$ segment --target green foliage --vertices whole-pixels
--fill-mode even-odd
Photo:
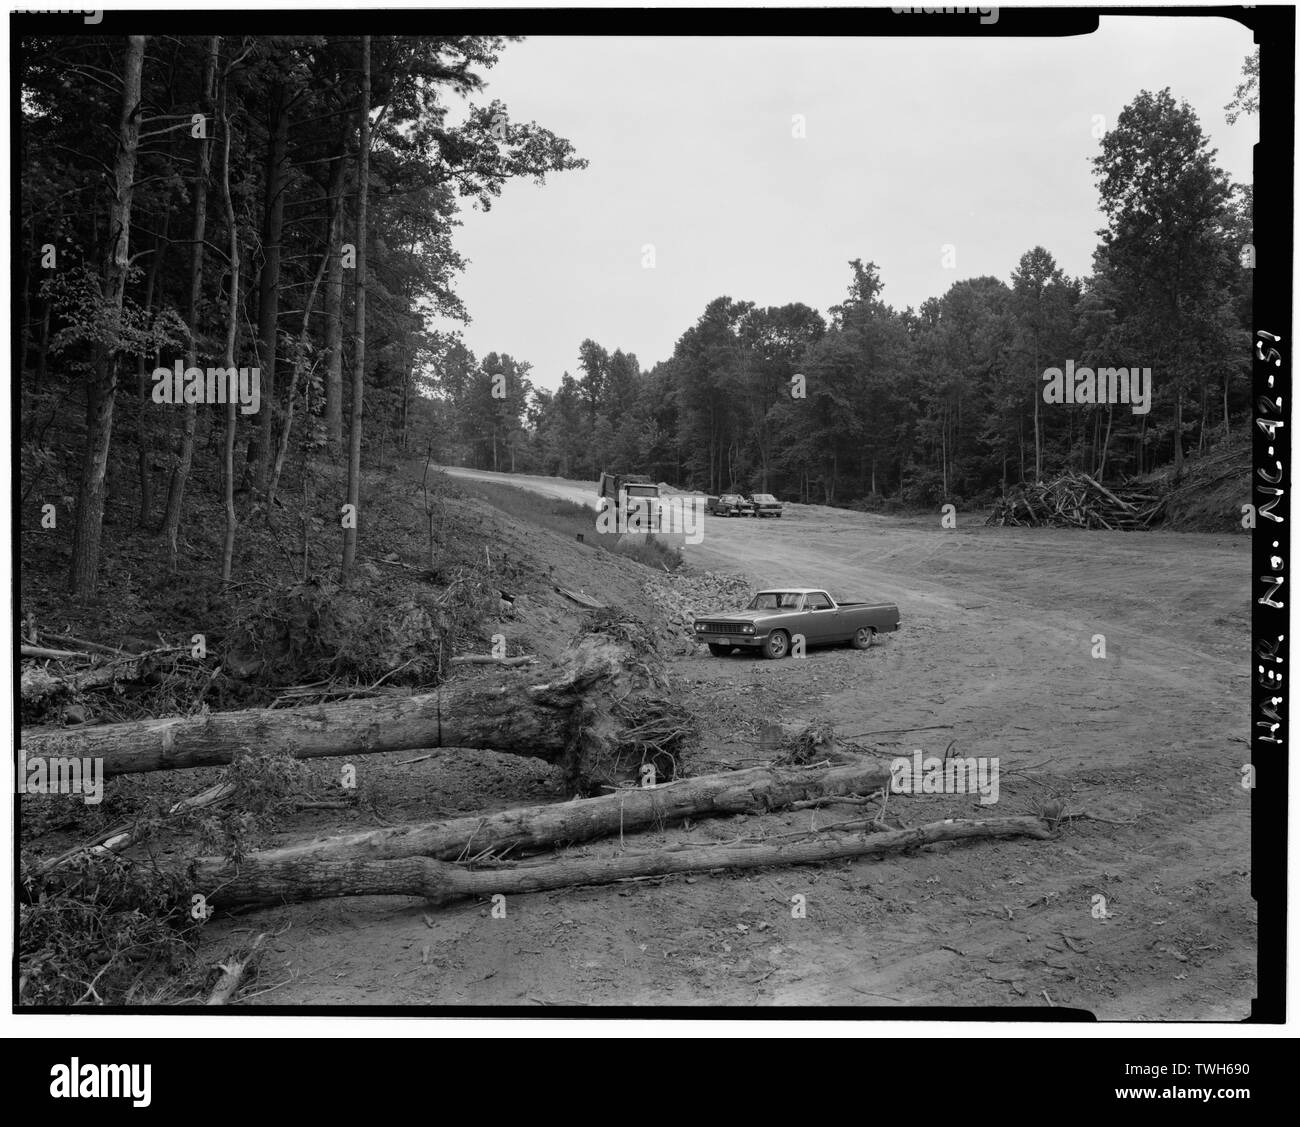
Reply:
[[[445,604],[435,603],[433,593],[421,596],[383,582],[343,589],[330,580],[314,578],[307,581],[270,589],[259,597],[241,605],[227,644],[228,652],[237,655],[241,664],[258,663],[260,678],[286,685],[336,680],[368,686],[385,677],[385,684],[431,684],[440,679],[443,655],[448,652],[455,629],[477,616],[486,598],[478,581],[462,578]]]
[[[673,571],[680,567],[683,561],[679,550],[653,536],[624,539],[612,548],[615,553],[657,570]]]
[[[192,952],[197,932],[195,922],[187,916],[182,884],[157,871],[109,855],[85,858],[68,864],[40,885],[28,880],[19,906],[18,939],[19,980],[17,1001],[20,1006],[61,1006],[129,1004],[182,969]]]
[[[1228,124],[1235,124],[1241,114],[1251,115],[1259,112],[1259,49],[1257,45],[1253,52],[1243,63],[1242,73],[1244,81],[1236,87],[1232,101],[1225,108],[1225,114]]]
[[[247,853],[262,845],[265,835],[274,828],[279,816],[291,809],[296,797],[301,795],[308,774],[303,762],[286,753],[255,753],[247,749],[237,755],[224,773],[223,780],[235,784],[234,795],[218,806],[198,810],[187,816],[197,830],[197,848],[200,853],[221,855],[237,865]]]
[[[50,348],[54,355],[70,354],[68,358],[74,367],[87,367],[83,354],[96,345],[132,357],[148,357],[164,349],[182,349],[189,338],[185,323],[175,310],[148,311],[126,298],[120,312],[105,297],[98,273],[88,266],[80,265],[50,277],[41,286],[41,297],[50,303],[54,314],[64,325],[52,337]]]

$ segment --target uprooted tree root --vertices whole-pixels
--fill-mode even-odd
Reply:
[[[494,668],[456,677],[433,693],[332,702],[306,708],[252,709],[76,729],[35,729],[23,732],[23,746],[29,757],[56,754],[98,759],[106,776],[230,763],[242,748],[252,746],[302,759],[448,747],[481,748],[562,764],[577,790],[635,773],[643,763],[654,762],[658,774],[670,778],[690,731],[686,714],[669,700],[670,688],[647,654],[643,660],[612,638],[596,635],[585,639],[551,667]]]
[[[774,760],[774,764],[800,766],[823,760],[836,752],[835,729],[829,722],[817,720],[792,734],[784,733],[776,737],[781,754]]]

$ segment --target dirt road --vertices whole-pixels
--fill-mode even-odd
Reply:
[[[471,480],[487,481],[510,485],[546,496],[595,507],[597,499],[597,482],[582,482],[565,479],[464,469],[459,467],[438,467],[450,476]]]
[[[1219,1020],[1245,1017],[1254,991],[1255,910],[1249,895],[1249,795],[1238,783],[1248,755],[1249,546],[1247,537],[988,529],[975,514],[957,513],[957,526],[791,505],[782,520],[705,518],[703,543],[684,548],[689,565],[743,574],[754,584],[822,585],[844,598],[889,598],[900,605],[903,627],[871,650],[815,649],[804,659],[690,656],[672,663],[673,681],[709,735],[690,769],[695,773],[752,763],[759,721],[830,720],[840,735],[881,756],[944,753],[999,760],[999,801],[988,807],[969,794],[895,796],[889,809],[911,825],[947,817],[1030,812],[1054,798],[1093,818],[1074,820],[1057,840],[931,846],[909,856],[564,890],[513,898],[506,919],[470,903],[432,914],[397,897],[324,902],[268,913],[256,928],[294,926],[276,949],[288,984],[265,996],[265,1004],[684,1005],[976,1006],[1076,1007],[1102,1019]],[[452,758],[384,772],[386,796],[426,818],[429,802],[472,810],[493,801],[536,801],[543,781],[511,759],[486,754],[482,762]],[[765,836],[862,817],[861,807],[828,807],[759,817],[719,819],[574,848],[588,853]],[[525,532],[531,554],[558,574],[574,566],[573,545],[540,528]],[[591,503],[593,484],[452,471]]]
[[[733,999],[851,1004],[1023,1002],[1082,1006],[1105,1018],[1217,1019],[1245,1016],[1253,987],[1254,905],[1249,896],[1249,802],[1239,780],[1248,755],[1248,537],[1166,533],[1138,534],[984,528],[977,516],[958,513],[956,529],[942,529],[939,520],[908,520],[792,504],[782,520],[705,518],[703,543],[684,548],[688,564],[746,575],[755,585],[823,585],[842,598],[891,599],[901,607],[902,629],[873,651],[815,650],[803,661],[768,662],[750,656],[684,658],[675,670],[706,717],[720,696],[756,702],[738,715],[734,751],[743,752],[756,713],[792,721],[824,716],[844,734],[917,726],[866,741],[881,752],[941,754],[951,739],[962,756],[998,757],[1004,777],[996,813],[1020,812],[1060,794],[1072,809],[1130,825],[1080,819],[1057,846],[1013,843],[849,867],[820,881],[852,892],[826,911],[858,921],[861,944],[845,944],[840,927],[810,926],[777,960],[787,969]],[[916,795],[908,822],[979,810],[971,800]],[[595,495],[586,483],[519,478],[515,484],[576,501]]]

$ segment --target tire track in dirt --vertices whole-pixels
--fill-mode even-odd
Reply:
[[[826,697],[824,711],[863,729],[950,721],[964,755],[1002,755],[1005,771],[1050,755],[1053,786],[1074,790],[1092,811],[1136,826],[1078,822],[1055,843],[1004,843],[851,866],[859,882],[898,906],[847,944],[841,928],[818,928],[792,958],[799,968],[767,980],[762,1002],[873,1005],[963,1004],[1072,1005],[1111,1019],[1242,1017],[1253,992],[1254,907],[1248,896],[1248,800],[1234,789],[1246,748],[1227,741],[1249,735],[1248,546],[1223,536],[1167,534],[1086,538],[1044,529],[1032,535],[989,529],[960,535],[901,522],[893,529],[841,520],[828,531],[796,519],[786,524],[712,521],[686,558],[702,567],[743,572],[757,585],[827,586],[844,598],[889,598],[899,603],[904,626],[882,646],[892,660],[872,669],[870,715],[862,712],[863,685],[853,684]],[[1004,785],[1017,809],[1029,809],[1036,787]],[[1112,918],[1094,920],[1092,896],[1111,890]],[[1035,745],[1014,755],[1005,749],[1010,723],[1026,731],[1012,743]],[[1106,635],[1108,659],[1091,658],[1093,634]],[[950,802],[933,816],[968,816],[976,811]],[[1022,889],[1033,888],[1038,906],[1020,911]],[[941,904],[928,894],[931,881],[948,892]],[[915,733],[929,755],[944,745]],[[910,751],[902,736],[894,754]]]
[[[746,726],[767,715],[793,721],[825,715],[847,736],[874,729],[944,723],[942,734],[913,732],[868,740],[880,754],[937,753],[955,735],[960,755],[1000,756],[1004,773],[1042,762],[1034,774],[1004,777],[998,813],[1021,812],[1057,792],[1078,808],[1131,825],[1076,821],[1053,842],[996,842],[830,866],[786,868],[629,891],[619,904],[639,942],[628,950],[601,936],[600,913],[610,890],[563,898],[563,914],[580,918],[587,956],[566,968],[551,964],[558,994],[603,1003],[1074,1006],[1110,1019],[1217,1020],[1243,1017],[1254,992],[1254,905],[1249,896],[1249,800],[1237,785],[1249,724],[1249,558],[1245,538],[1190,534],[1082,534],[1068,530],[938,529],[935,522],[789,505],[783,521],[705,519],[703,543],[684,549],[691,565],[746,574],[756,585],[824,585],[845,598],[891,598],[901,606],[903,629],[869,652],[814,650],[805,661],[693,657],[676,662],[677,680],[705,711],[724,706]],[[988,812],[967,796],[917,796],[899,805],[909,823]],[[539,492],[591,504],[592,485],[535,478]],[[808,820],[772,814],[746,832],[783,832]],[[808,919],[789,920],[785,901],[799,889],[808,894]],[[722,757],[746,747],[747,728],[737,728]],[[1092,659],[1092,635],[1107,638],[1108,658]],[[1107,896],[1109,918],[1094,917],[1096,895]]]

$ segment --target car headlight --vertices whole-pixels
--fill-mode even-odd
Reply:
[[[705,629],[702,623],[696,623],[694,628],[697,632],[701,632]]]
[[[746,625],[742,627],[742,634],[755,634],[755,627],[752,625]]]

